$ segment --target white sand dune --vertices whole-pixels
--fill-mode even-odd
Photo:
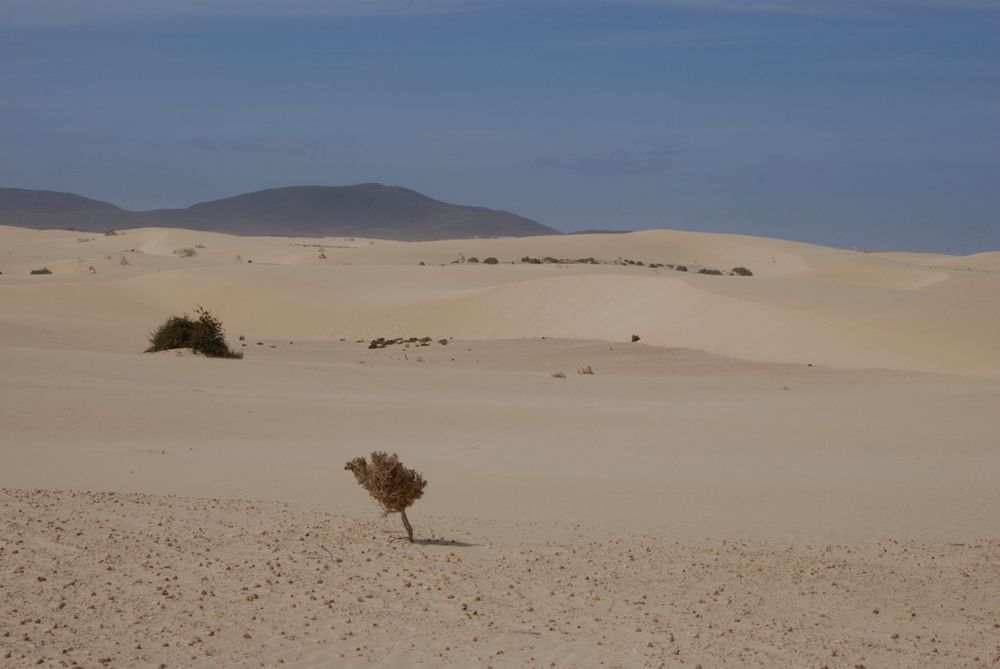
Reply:
[[[218,667],[529,666],[987,667],[996,662],[1000,444],[1000,278],[990,254],[965,258],[909,254],[865,254],[768,239],[664,231],[611,235],[410,243],[357,239],[244,238],[180,230],[143,229],[115,236],[0,229],[0,489],[0,666]],[[395,517],[383,521],[342,465],[347,459],[376,450],[396,451],[431,482],[411,514],[421,545],[398,543]],[[211,360],[183,351],[140,355],[158,322],[201,304],[220,316],[244,360]],[[642,260],[643,264],[521,264],[521,256]],[[367,341],[378,336],[433,336],[431,344],[368,349]],[[696,269],[750,267],[754,277],[701,275]],[[501,265],[451,263],[460,257],[499,258]],[[687,274],[648,263],[685,264]]]
[[[1000,293],[1000,277],[984,272],[972,273],[952,268],[975,259],[935,260],[932,267],[902,260],[898,254],[864,254],[760,238],[663,231],[628,234],[422,243],[241,237],[177,230],[146,229],[84,242],[71,233],[18,231],[7,227],[0,235],[11,255],[0,291],[8,330],[43,316],[79,321],[82,333],[93,329],[92,345],[109,350],[133,350],[156,318],[203,303],[216,311],[233,330],[254,336],[299,339],[364,338],[421,334],[477,339],[555,337],[623,341],[635,332],[650,344],[691,348],[757,361],[811,363],[842,367],[1000,376],[1000,311],[992,307]],[[451,265],[460,254],[509,262],[524,257],[627,259],[688,265],[690,272],[617,265]],[[703,267],[729,269],[740,265],[752,268],[754,278],[705,276],[693,271]],[[130,327],[101,332],[99,321],[130,320]],[[172,250],[203,245],[194,258],[178,258]],[[54,271],[53,277],[23,276],[38,264]],[[981,254],[984,267],[993,261],[991,254]]]

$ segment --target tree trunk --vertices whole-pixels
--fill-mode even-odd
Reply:
[[[403,524],[408,536],[409,542],[413,544],[413,529],[407,517],[405,509],[400,511]]]

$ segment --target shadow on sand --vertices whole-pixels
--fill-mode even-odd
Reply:
[[[418,538],[413,541],[413,545],[457,547],[460,548],[481,546],[481,544],[471,543],[443,538]],[[407,541],[406,535],[401,532],[393,530],[380,530],[384,534],[390,534],[392,540]]]

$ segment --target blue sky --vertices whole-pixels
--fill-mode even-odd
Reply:
[[[668,227],[776,236],[839,246],[968,252],[1000,248],[1000,0],[839,0],[637,0],[631,1],[491,0],[2,0],[0,12],[0,185],[73,191],[131,208],[173,207],[271,186],[302,184],[338,185],[371,181],[407,186],[443,200],[509,209],[560,229]]]

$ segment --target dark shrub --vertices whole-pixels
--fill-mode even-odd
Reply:
[[[484,264],[494,265],[499,264],[499,262],[497,258],[493,257],[487,257],[489,258],[485,258],[482,262]]]
[[[30,271],[30,275],[49,275],[53,273],[47,268],[43,268]]]
[[[196,310],[197,320],[193,320],[186,315],[169,318],[149,336],[150,346],[145,352],[153,352],[184,348],[190,348],[197,352],[210,357],[233,358],[243,358],[243,353],[230,350],[225,340],[224,329],[220,320],[206,309],[199,306]]]
[[[683,272],[688,272],[688,268],[686,266],[682,265],[678,265],[674,268],[676,271]]]
[[[733,268],[732,273],[736,275],[743,276],[753,276],[753,274],[750,270],[746,268],[741,266],[742,267],[737,267]]]
[[[469,257],[466,262],[469,263],[473,264],[477,264],[481,261],[476,257]]]
[[[722,274],[721,270],[704,268],[698,271],[699,274],[712,275],[717,275],[721,276]]]
[[[639,342],[641,338],[638,334],[633,334],[631,337],[631,342],[634,343]]]

